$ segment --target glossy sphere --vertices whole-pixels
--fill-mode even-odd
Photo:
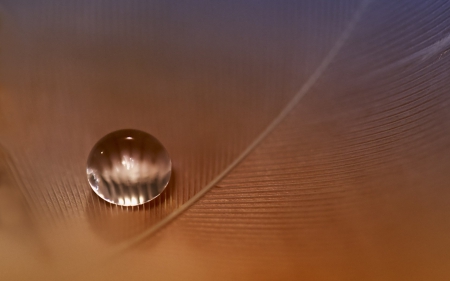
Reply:
[[[161,143],[154,137],[142,131],[128,129],[113,132],[107,135],[98,141],[92,149],[88,158],[87,167],[87,175],[89,183],[96,194],[108,202],[119,205],[126,206],[134,206],[146,203],[161,194],[169,182],[171,174],[171,161],[168,153]]]

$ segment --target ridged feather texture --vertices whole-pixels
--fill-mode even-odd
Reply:
[[[242,1],[238,3],[113,1],[3,1],[1,45],[0,140],[16,165],[24,202],[29,202],[36,234],[42,239],[44,261],[32,264],[27,272],[6,271],[9,277],[33,275],[37,278],[80,277],[122,279],[130,278],[244,280],[446,280],[450,275],[448,268],[449,194],[448,189],[450,160],[449,117],[450,4],[445,1],[373,1]],[[96,141],[105,134],[121,128],[137,128],[156,136],[169,151],[173,164],[173,178],[163,195],[141,208],[121,208],[104,203],[91,192],[85,176],[87,154]]]

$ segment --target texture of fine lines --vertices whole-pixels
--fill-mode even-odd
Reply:
[[[287,105],[280,113],[255,140],[224,170],[200,191],[192,197],[184,204],[174,211],[169,215],[146,231],[131,239],[119,245],[116,249],[117,252],[122,251],[138,243],[147,237],[155,233],[185,211],[203,196],[232,170],[256,148],[280,123],[292,110],[317,81],[338,53],[349,37],[371,0],[363,0],[343,32],[338,38],[336,42],[317,68],[310,77],[303,85]]]

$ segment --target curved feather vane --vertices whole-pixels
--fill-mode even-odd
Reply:
[[[159,222],[153,227],[139,235],[119,246],[119,252],[123,248],[127,248],[135,244],[153,234],[185,211],[214,187],[229,173],[247,157],[286,117],[311,88],[326,69],[337,54],[355,27],[365,9],[369,2],[370,1],[362,1],[361,6],[356,10],[354,15],[341,35],[338,37],[336,42],[330,51],[305,83],[286,106],[253,142],[228,166],[201,190],[194,196],[176,210]]]

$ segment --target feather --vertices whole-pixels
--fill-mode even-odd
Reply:
[[[51,258],[26,273],[2,268],[11,278],[22,279],[27,274],[45,279],[82,278],[137,278],[145,276],[162,279],[264,279],[355,280],[444,279],[449,275],[446,263],[448,223],[448,106],[448,3],[444,1],[297,1],[184,2],[108,1],[5,1],[1,3],[0,52],[0,139],[17,168],[18,188],[29,207],[25,213],[42,236]],[[173,177],[165,192],[149,204],[137,207],[117,207],[104,202],[90,190],[85,173],[87,156],[94,143],[108,132],[129,127],[145,131],[157,137],[169,151],[173,162]]]

